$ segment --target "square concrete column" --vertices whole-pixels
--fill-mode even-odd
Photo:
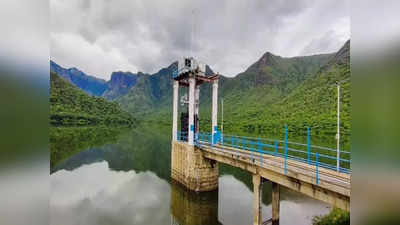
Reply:
[[[195,90],[195,115],[198,115],[199,113],[199,101],[200,89],[200,85],[196,85]]]
[[[194,132],[195,134],[194,125],[194,121],[195,103],[195,88],[196,82],[194,77],[190,77],[192,78],[189,78],[189,102],[188,106],[189,112],[188,125],[188,143],[189,145],[193,145],[194,143]]]
[[[280,203],[280,186],[278,183],[272,182],[272,220],[272,225],[279,225],[279,221]]]
[[[195,115],[196,115],[198,119],[199,117],[199,103],[200,89],[200,85],[196,85],[195,90]],[[196,130],[195,132],[197,137],[199,130],[199,124],[198,120],[197,123],[195,120]],[[196,136],[195,138],[197,138]]]
[[[177,141],[177,136],[178,118],[178,104],[179,86],[179,81],[174,80],[173,83],[173,120],[172,133],[172,137],[173,141]]]
[[[213,82],[212,89],[212,133],[212,143],[215,143],[214,139],[214,135],[217,131],[217,125],[218,107],[218,80],[216,80]]]
[[[253,174],[253,225],[261,225],[262,223],[262,200],[262,185],[261,176],[258,174]]]

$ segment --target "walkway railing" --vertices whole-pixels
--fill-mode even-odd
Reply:
[[[340,150],[340,157],[338,158],[336,149],[314,145],[311,145],[310,136],[310,132],[308,129],[307,143],[289,142],[288,139],[288,132],[286,127],[285,132],[285,139],[281,140],[230,135],[228,134],[218,135],[218,140],[214,144],[224,147],[224,146],[262,154],[271,155],[284,158],[285,164],[285,173],[286,171],[286,160],[289,159],[332,170],[344,173],[350,174],[351,170],[350,168],[351,160],[350,152],[346,151]],[[195,139],[196,145],[203,145],[201,144],[213,145],[212,140],[212,135],[209,133],[199,133]],[[187,133],[178,132],[178,141],[187,141]],[[339,160],[339,168],[336,166]]]

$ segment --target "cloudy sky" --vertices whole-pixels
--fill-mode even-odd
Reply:
[[[117,70],[137,72],[153,73],[175,61],[182,56],[193,55],[210,66],[215,71],[228,76],[233,76],[243,71],[268,51],[274,54],[287,57],[333,52],[338,50],[350,36],[349,0],[304,0],[239,0],[235,1],[229,0],[112,0],[50,0],[51,18],[51,59],[65,67],[76,67],[91,75],[108,80],[112,72]]]

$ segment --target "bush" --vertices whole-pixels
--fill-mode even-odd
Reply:
[[[338,208],[333,208],[329,214],[322,216],[315,216],[312,221],[313,225],[346,225],[350,224],[350,213],[346,211],[342,210]]]

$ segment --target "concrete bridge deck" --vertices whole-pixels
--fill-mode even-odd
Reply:
[[[271,155],[261,154],[257,152],[252,152],[230,147],[219,145],[211,145],[207,142],[198,141],[197,147],[202,151],[203,157],[243,169],[253,174],[258,174],[263,178],[304,194],[318,200],[326,202],[332,205],[346,210],[350,210],[350,175],[345,173],[341,173],[325,168],[318,168],[314,165],[311,165],[293,160],[287,159],[285,173],[285,163],[283,158]]]
[[[338,172],[329,168],[319,167],[318,159],[315,164],[299,161],[294,158],[292,159],[284,158],[278,155],[266,154],[262,151],[258,152],[251,149],[242,149],[224,145],[220,142],[212,144],[206,140],[196,140],[195,145],[190,145],[185,141],[172,141],[171,164],[171,177],[191,190],[196,191],[209,191],[218,189],[218,164],[222,163],[245,170],[252,174],[253,186],[253,225],[260,225],[266,223],[277,225],[279,224],[280,200],[280,186],[302,193],[310,197],[348,211],[350,210],[350,173]],[[262,185],[267,180],[272,183],[272,199],[271,203],[272,213],[272,218],[266,221],[262,217],[261,212]]]

